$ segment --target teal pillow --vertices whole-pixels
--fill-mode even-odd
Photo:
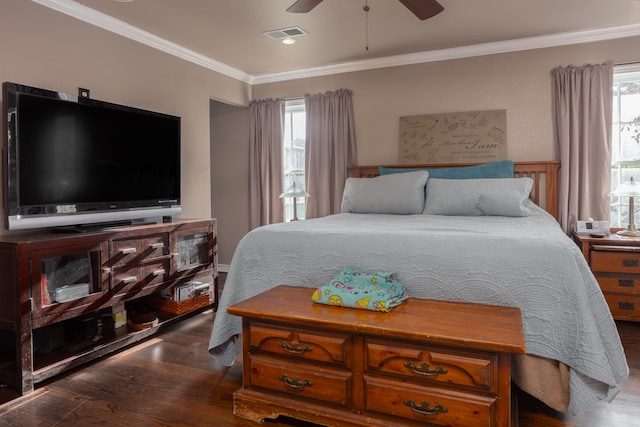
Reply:
[[[473,179],[496,178],[514,178],[514,162],[510,160],[501,160],[488,163],[471,166],[462,167],[440,168],[405,168],[379,167],[379,172],[380,176],[393,174],[420,171],[427,171],[429,178],[446,179]],[[426,200],[427,189],[425,185],[424,194]]]
[[[384,175],[407,172],[425,170],[429,172],[429,178],[446,179],[471,179],[494,178],[514,178],[514,162],[510,160],[502,160],[478,165],[463,167],[441,168],[399,168],[379,167],[379,174]]]

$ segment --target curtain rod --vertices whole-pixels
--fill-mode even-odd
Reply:
[[[633,65],[639,65],[640,63],[640,61],[630,61],[632,62],[627,62],[615,63],[612,65],[616,66]]]
[[[636,73],[640,71],[640,62],[626,62],[622,63],[617,63],[613,65],[614,69],[614,73]]]
[[[284,98],[285,102],[289,103],[289,105],[293,106],[304,105],[305,99],[304,101],[304,97],[294,97],[290,98]]]

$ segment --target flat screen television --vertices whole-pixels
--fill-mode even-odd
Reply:
[[[181,122],[179,117],[4,81],[3,88],[4,135],[3,140],[3,184],[5,227],[9,230],[55,227],[95,227],[139,221],[150,218],[169,217],[180,213],[180,146]]]

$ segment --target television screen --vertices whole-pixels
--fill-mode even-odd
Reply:
[[[5,166],[4,182],[6,225],[9,230],[14,229],[110,222],[176,214],[180,212],[180,117],[4,82],[3,99],[5,123]]]

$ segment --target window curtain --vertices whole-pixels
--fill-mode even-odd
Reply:
[[[613,66],[611,62],[602,64],[578,66],[557,67],[552,70],[552,115],[556,153],[561,162],[559,193],[559,222],[565,232],[570,232],[576,221],[591,218],[598,220],[608,220],[610,213],[609,201],[611,166],[611,154]]]
[[[342,196],[348,172],[347,167],[357,164],[355,129],[352,99],[352,91],[345,89],[341,89],[334,92],[327,92],[323,94],[305,95],[306,121],[306,135],[305,162],[307,191],[311,196],[307,199],[306,214],[306,219],[340,213]]]
[[[250,103],[250,126],[249,173],[250,199],[249,203],[250,213],[250,227],[253,228],[272,223],[284,221],[284,210],[282,201],[279,197],[283,190],[283,176],[282,153],[285,107],[285,101],[280,99],[268,99],[266,100],[255,100]]]

